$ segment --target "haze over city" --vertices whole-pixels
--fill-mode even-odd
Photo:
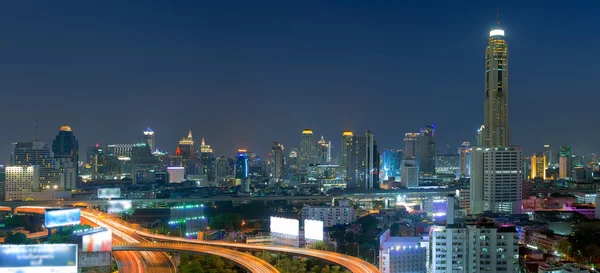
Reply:
[[[483,123],[484,69],[484,51],[489,29],[495,24],[496,8],[510,48],[511,84],[510,110],[511,144],[522,145],[525,154],[542,151],[544,145],[570,144],[577,155],[598,151],[595,136],[599,132],[591,123],[598,94],[594,91],[597,35],[596,2],[569,4],[540,2],[401,3],[395,2],[334,4],[314,1],[295,3],[270,1],[262,2],[209,3],[192,1],[174,3],[116,2],[91,3],[86,2],[37,3],[26,1],[2,3],[0,14],[3,36],[0,87],[4,91],[0,106],[0,115],[5,116],[5,128],[0,145],[1,162],[7,161],[14,141],[34,141],[38,117],[38,140],[51,141],[60,125],[71,125],[82,148],[93,144],[128,143],[138,141],[143,130],[149,126],[155,131],[157,148],[173,153],[179,140],[192,128],[196,140],[203,136],[218,155],[233,155],[239,147],[265,155],[275,140],[290,148],[300,146],[299,133],[306,127],[332,141],[335,152],[339,150],[341,131],[371,129],[381,148],[403,148],[403,133],[418,131],[423,124],[436,123],[437,149],[442,152],[453,151],[465,140],[473,142],[477,129]]]

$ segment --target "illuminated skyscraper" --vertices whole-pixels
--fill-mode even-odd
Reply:
[[[78,167],[79,151],[78,142],[69,126],[61,126],[58,134],[53,142],[52,147],[57,166],[60,172],[60,187],[64,189],[71,190],[77,189],[76,188],[78,173]]]
[[[478,147],[483,147],[484,145],[484,134],[483,136],[485,126],[483,125],[481,125],[481,126],[477,131],[475,146]]]
[[[230,170],[229,163],[227,158],[223,156],[220,156],[216,161],[216,178],[221,181],[226,179],[230,174]]]
[[[504,31],[499,26],[499,22],[498,24],[490,33],[486,49],[485,80],[484,122],[483,135],[483,147],[508,147],[510,144],[510,131],[508,123],[508,47],[504,37]]]
[[[185,160],[186,159],[191,159],[193,158],[195,153],[194,146],[194,141],[193,139],[191,130],[189,130],[188,136],[181,139],[178,146],[180,152],[180,156]]]
[[[550,145],[546,144],[545,146],[544,144],[544,155],[546,158],[546,160],[547,166],[555,163],[552,157],[553,157],[551,149],[550,150]]]
[[[284,146],[279,142],[274,142],[270,155],[269,164],[269,176],[272,182],[278,183],[283,180],[284,162]]]
[[[302,132],[299,159],[299,170],[306,170],[308,165],[317,163],[317,148],[315,140],[313,133],[311,129],[304,129]]]
[[[375,153],[376,155],[374,136],[370,131],[366,131],[363,135],[354,135],[353,138],[352,144],[349,150],[350,158],[349,166],[347,168],[347,173],[350,179],[347,183],[347,188],[370,189],[376,187],[375,183],[379,180],[374,179],[375,171]]]
[[[322,164],[326,164],[330,162],[331,162],[331,142],[327,142],[325,141],[323,135],[319,141],[318,140],[317,147],[317,159],[318,163]]]
[[[571,147],[567,145],[562,145],[564,146],[560,146],[559,161],[559,178],[563,179],[572,177],[571,176],[572,170],[572,160]]]
[[[236,185],[241,185],[241,191],[245,193],[249,192],[249,163],[247,152],[246,150],[240,149],[237,154],[235,168],[235,175]]]
[[[340,164],[342,167],[342,177],[344,177],[344,179],[348,180],[347,173],[347,168],[351,159],[349,152],[350,149],[352,144],[353,134],[351,131],[344,131],[342,135]]]
[[[402,159],[410,159],[414,160],[417,158],[418,154],[418,140],[421,134],[417,133],[406,133],[404,139],[405,146],[404,147],[404,158]]]
[[[146,142],[149,146],[151,151],[153,151],[156,149],[154,137],[154,132],[148,127],[143,133],[143,141]]]
[[[202,138],[200,150],[200,159],[201,163],[202,173],[203,174],[207,176],[208,181],[214,181],[215,179],[214,168],[214,164],[213,151],[211,147],[211,146],[206,144],[204,138]]]
[[[530,177],[531,179],[540,178],[544,180],[546,180],[546,158],[545,154],[534,154],[531,158],[531,173]]]
[[[382,152],[381,157],[382,160],[381,165],[381,177],[384,181],[388,181],[390,178],[394,178],[393,180],[400,180],[401,169],[402,155],[403,154],[402,150],[387,149]]]
[[[469,141],[464,141],[459,149],[460,159],[460,177],[463,178],[470,177],[471,171],[471,149]]]
[[[60,175],[59,168],[57,168],[54,156],[51,147],[48,146],[46,142],[38,141],[33,142],[18,142],[13,144],[14,146],[12,161],[13,165],[39,166],[39,184],[41,188],[47,189],[51,189],[55,186],[60,187]]]

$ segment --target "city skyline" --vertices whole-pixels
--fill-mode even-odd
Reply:
[[[136,8],[127,4],[121,12],[102,9],[88,11],[85,4],[62,7],[66,11],[52,10],[43,14],[22,4],[11,3],[5,10],[30,10],[22,19],[8,13],[0,22],[14,27],[6,34],[11,43],[0,47],[11,54],[0,67],[5,73],[0,77],[3,90],[11,90],[0,103],[0,113],[10,122],[10,129],[3,136],[0,151],[8,159],[13,142],[40,140],[50,143],[61,125],[71,126],[82,148],[95,144],[129,143],[141,140],[142,131],[149,126],[156,132],[156,146],[173,154],[178,140],[191,128],[198,139],[204,137],[218,155],[233,156],[238,148],[246,148],[266,157],[273,141],[279,141],[287,148],[300,148],[299,132],[306,127],[332,141],[335,153],[339,153],[342,131],[363,132],[366,128],[374,133],[380,148],[402,148],[404,133],[415,131],[424,124],[437,123],[436,143],[441,153],[455,150],[464,141],[474,142],[476,130],[482,123],[483,69],[484,51],[490,29],[495,25],[495,10],[500,7],[500,20],[511,48],[511,144],[523,145],[524,157],[543,150],[543,144],[549,144],[555,154],[561,144],[572,145],[574,154],[584,154],[597,151],[594,138],[595,131],[572,138],[574,130],[556,130],[562,124],[569,124],[569,128],[588,128],[586,118],[595,94],[586,94],[594,68],[582,59],[588,57],[598,37],[588,37],[585,43],[557,43],[540,45],[549,34],[574,42],[596,25],[586,12],[569,7],[546,5],[540,8],[530,3],[517,7],[478,4],[459,8],[444,6],[425,12],[421,5],[407,6],[401,4],[375,5],[361,12],[359,4],[339,10],[329,4],[317,5],[324,15],[316,16],[309,3],[300,11],[288,6],[262,20],[248,15],[230,19],[251,21],[249,26],[236,31],[214,15],[204,19],[215,24],[207,30],[201,29],[205,24],[188,17],[180,18],[163,14],[155,19],[167,24],[160,30],[151,30],[145,35],[138,22],[153,22],[149,15],[165,6],[156,3],[133,19],[125,17],[126,10]],[[143,53],[136,53],[122,43],[102,43],[96,46],[85,40],[68,40],[92,30],[101,40],[125,36],[136,45],[149,42],[153,45],[140,48],[156,56],[147,62],[141,60]],[[26,45],[44,43],[48,38],[40,32],[73,24],[81,19],[81,28],[68,28],[55,34],[58,40],[72,45],[49,43],[46,56]],[[436,60],[456,64],[456,69],[439,74],[440,80],[427,81]],[[20,106],[14,102],[24,93],[34,95],[32,109],[17,116],[10,115]],[[72,15],[84,11],[105,18],[109,24],[101,31],[95,28],[97,22]],[[586,96],[570,111],[560,111],[565,91],[571,96]],[[258,32],[255,27],[264,25],[268,19],[279,19],[285,27],[297,26],[293,30],[271,27]],[[132,70],[127,78],[111,73],[119,61]],[[530,114],[531,108],[546,106],[547,119],[541,120]],[[433,42],[447,37],[450,55],[440,52]],[[55,110],[56,97],[67,100],[71,108]],[[562,62],[552,74],[540,68],[558,60]],[[98,105],[119,106],[90,112],[89,105],[95,99]],[[194,82],[196,74],[216,65],[215,71]],[[243,102],[245,120],[240,122],[236,99]],[[189,36],[194,34],[207,34],[209,45]],[[178,15],[189,15],[182,6],[174,6],[171,11]],[[206,9],[223,15],[225,8],[215,4]],[[200,49],[217,54],[220,58],[205,58],[210,55],[192,53]],[[308,102],[327,103],[326,107],[300,107]],[[368,108],[360,109],[366,94],[373,97]],[[273,99],[280,93],[285,93],[281,105],[273,105]],[[429,21],[439,15],[452,17],[451,21]],[[557,51],[564,53],[547,60],[543,56]],[[168,111],[172,103],[180,103],[179,111]],[[269,53],[269,42],[275,42],[277,51]],[[189,96],[189,101],[176,101],[175,96]],[[176,70],[167,71],[156,66],[163,64]],[[558,15],[556,22],[541,19]],[[261,34],[268,37],[262,40],[250,38]],[[399,16],[412,9],[416,15]],[[567,22],[570,16],[577,16],[577,22]],[[156,39],[163,34],[173,40]],[[421,110],[421,104],[428,104],[428,111]],[[214,34],[224,28],[227,35]],[[52,118],[45,118],[52,108]],[[295,45],[296,41],[313,41]],[[207,107],[202,111],[196,111],[196,107]],[[257,72],[243,75],[258,67]],[[215,46],[224,45],[224,49],[211,48]],[[274,110],[283,114],[269,115]],[[36,134],[35,117],[39,120]],[[299,78],[291,74],[307,74]],[[572,15],[560,15],[561,10]],[[197,70],[191,64],[203,66]],[[190,28],[181,26],[186,21]],[[19,38],[18,33],[29,33]],[[345,92],[348,98],[339,98]]]

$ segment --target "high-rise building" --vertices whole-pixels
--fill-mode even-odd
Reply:
[[[436,167],[435,172],[439,174],[453,174],[456,178],[460,177],[460,154],[437,154],[435,157],[436,161],[435,165]]]
[[[107,145],[106,153],[107,155],[111,155],[117,157],[123,156],[126,157],[130,157],[132,156],[131,152],[135,144],[111,144]]]
[[[484,130],[485,126],[484,125],[480,125],[482,126],[477,130],[476,141],[476,147],[483,147],[484,145]]]
[[[38,191],[40,188],[40,175],[39,171],[40,167],[36,165],[28,166],[20,165],[22,166],[7,166],[5,169],[6,178],[5,179],[5,201],[24,200],[24,194],[29,192]]]
[[[531,158],[531,173],[530,178],[533,179],[540,178],[544,180],[546,180],[546,158],[545,154],[539,153],[541,154],[534,154]]]
[[[421,134],[417,133],[406,133],[404,137],[404,158],[402,159],[417,159],[418,153],[418,140]]]
[[[250,191],[249,183],[250,185],[249,178],[249,160],[248,155],[246,150],[240,149],[237,154],[235,166],[235,175],[236,185],[241,185],[241,191],[246,193]]]
[[[388,229],[379,236],[379,271],[382,273],[424,273],[428,272],[427,264],[428,250],[428,246],[429,242],[420,237],[390,237],[390,230]]]
[[[288,176],[293,180],[297,180],[293,178],[296,178],[298,174],[299,155],[298,148],[292,148],[288,156],[286,165],[287,169],[286,171]]]
[[[478,147],[472,150],[472,163],[470,182],[470,201],[471,207],[470,212],[473,214],[479,214],[483,211],[492,211],[498,213],[520,213],[521,209],[522,191],[523,176],[522,175],[522,147],[514,146],[512,147],[486,148]]]
[[[460,159],[460,177],[465,178],[470,177],[471,171],[471,149],[470,144],[468,141],[464,141],[459,149]]]
[[[50,146],[46,142],[38,141],[33,142],[18,142],[13,144],[14,147],[12,159],[12,165],[39,166],[39,184],[41,188],[52,189],[55,187],[60,187],[60,170],[56,165],[54,155]]]
[[[143,142],[146,142],[149,146],[151,151],[154,151],[156,148],[155,143],[154,134],[153,130],[149,127],[143,132]]]
[[[323,135],[319,141],[318,140],[317,147],[317,162],[321,164],[326,164],[331,162],[331,142],[327,142],[325,141]]]
[[[546,158],[546,160],[547,166],[556,163],[553,160],[553,155],[551,150],[550,145],[546,144],[544,146],[544,155]]]
[[[375,187],[374,172],[374,136],[370,131],[366,131],[363,135],[354,135],[352,143],[349,150],[350,156],[350,161],[347,169],[347,173],[350,179],[347,183],[347,188],[371,189]]]
[[[392,177],[394,181],[396,178],[400,178],[401,171],[401,167],[403,151],[401,150],[389,149],[385,149],[381,155],[381,165],[380,176],[383,181],[387,181]]]
[[[202,138],[200,149],[200,158],[201,164],[202,174],[206,175],[208,181],[213,181],[215,180],[213,151],[210,145],[206,144],[204,138]]]
[[[483,147],[508,147],[510,144],[510,131],[508,123],[508,47],[504,37],[504,31],[498,26],[491,31],[486,49],[485,80],[484,122],[483,135]]]
[[[559,178],[563,179],[572,177],[571,176],[572,170],[572,160],[571,147],[567,145],[562,145],[561,147],[560,145],[559,162]]]
[[[419,136],[417,140],[418,145],[417,150],[417,156],[419,171],[425,173],[434,173],[436,168],[435,167],[435,156],[436,152],[435,139],[435,124],[433,125],[426,125],[421,128]]]
[[[179,142],[178,148],[180,152],[180,156],[185,160],[186,159],[193,159],[195,154],[194,143],[191,130],[189,130],[187,137],[182,138]]]
[[[52,144],[52,149],[60,175],[60,181],[59,186],[61,189],[72,190],[76,189],[78,173],[79,149],[78,142],[69,126],[61,126],[59,132]]]
[[[350,151],[352,144],[353,136],[353,132],[349,131],[344,131],[342,135],[340,162],[340,164],[342,167],[342,175],[345,180],[349,180],[349,177],[347,175],[347,169],[349,165],[351,158]]]
[[[224,180],[231,174],[230,172],[230,168],[229,163],[227,158],[223,156],[220,157],[216,159],[216,178],[219,180]]]
[[[312,130],[307,128],[302,131],[299,158],[299,169],[304,171],[307,170],[308,165],[315,164],[317,163],[317,148],[314,136]]]
[[[401,176],[401,183],[403,187],[410,189],[419,187],[419,173],[416,160],[412,159],[405,159],[402,161]]]
[[[276,183],[280,183],[283,179],[284,163],[284,146],[279,142],[274,142],[270,155],[269,166],[270,171],[269,172],[269,176],[271,180]]]
[[[444,226],[435,226],[430,230],[431,246],[431,259],[430,268],[432,273],[460,272],[471,273],[481,272],[506,273],[519,272],[519,240],[514,226],[506,227],[497,227],[492,224],[480,223],[476,225],[462,225],[456,224]]]

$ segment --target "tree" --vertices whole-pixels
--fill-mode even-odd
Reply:
[[[48,238],[47,243],[52,244],[59,244],[64,243],[63,238],[63,237],[57,234],[53,234]]]
[[[286,257],[277,260],[275,267],[282,273],[303,273],[307,272],[306,265],[305,263],[299,260],[294,259],[290,259]]]
[[[216,216],[211,219],[209,224],[211,229],[215,230],[224,229],[227,231],[237,231],[241,230],[242,223],[242,219],[239,214],[231,213],[224,213]]]
[[[9,234],[5,237],[4,243],[9,244],[26,244],[28,240],[26,235],[22,233],[18,232],[13,233]]]
[[[335,251],[335,246],[331,243],[323,241],[319,242],[317,242],[313,244],[311,248],[319,250],[332,251],[332,252]]]
[[[571,243],[566,239],[562,239],[564,240],[559,241],[557,245],[557,251],[562,254],[569,256],[572,256],[572,248]]]
[[[585,246],[583,256],[586,257],[592,257],[592,259],[594,259],[600,257],[600,247],[597,246],[599,245],[593,244],[592,244]]]
[[[203,273],[205,272],[202,266],[198,260],[193,260],[187,264],[181,266],[180,268],[180,272],[183,273]]]

